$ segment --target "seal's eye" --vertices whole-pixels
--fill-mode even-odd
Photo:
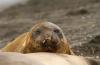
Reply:
[[[37,35],[38,34],[39,34],[43,31],[40,29],[38,29],[35,31]]]
[[[61,32],[57,29],[55,29],[54,31],[55,33],[59,33]]]
[[[39,29],[41,28],[37,29],[36,30],[32,32],[32,37],[35,38],[42,33],[43,29]]]
[[[61,39],[63,37],[61,32],[59,31],[61,30],[55,29],[54,31]]]

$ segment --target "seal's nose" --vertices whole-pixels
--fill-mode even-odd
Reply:
[[[43,42],[43,44],[50,46],[48,45],[54,45],[58,44],[59,40],[58,36],[56,36],[58,35],[52,32],[48,34],[47,34]]]
[[[52,32],[50,31],[46,31],[45,39],[47,40],[51,40],[52,38]]]
[[[52,36],[51,35],[47,35],[45,39],[47,40],[51,40],[52,38]]]
[[[53,52],[51,51],[56,50],[59,42],[59,39],[56,33],[49,31],[51,32],[46,32],[46,35],[44,40],[43,41],[41,45],[42,45],[43,49],[45,49],[45,51],[49,51]]]

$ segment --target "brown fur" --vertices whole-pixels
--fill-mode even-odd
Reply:
[[[88,58],[88,59],[84,57],[71,55],[64,54],[50,53],[36,53],[26,54],[14,53],[4,52],[0,52],[0,65],[100,65],[100,60],[95,59],[97,60],[95,60],[91,58]]]
[[[72,50],[70,49],[68,40],[66,39],[61,29],[56,25],[52,23],[48,22],[42,22],[35,24],[29,32],[24,33],[16,38],[15,40],[8,43],[8,45],[7,45],[3,48],[0,50],[7,52],[15,52],[26,53],[41,52],[45,52],[60,53],[73,54]]]

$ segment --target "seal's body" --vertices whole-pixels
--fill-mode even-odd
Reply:
[[[4,52],[0,52],[0,65],[100,65],[100,60],[91,58],[87,58],[79,56],[70,55],[64,54],[50,53],[36,53],[26,54],[16,53]]]
[[[67,39],[65,37],[61,29],[61,28],[54,24],[50,22],[41,22],[36,24],[35,24],[30,31],[23,34],[18,37],[13,41],[9,43],[8,44],[8,45],[3,48],[2,51],[11,52],[17,52],[26,53],[41,52],[48,52],[57,53],[61,53],[72,54],[72,52],[70,48],[69,47],[69,43]]]

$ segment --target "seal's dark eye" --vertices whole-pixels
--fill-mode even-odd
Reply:
[[[35,31],[37,35],[38,34],[39,34],[43,31],[40,29],[38,29]]]
[[[35,38],[41,34],[43,30],[41,29],[36,29],[36,30],[32,32],[32,37]]]
[[[60,31],[57,29],[54,30],[55,33],[59,33]]]
[[[61,32],[57,29],[55,29],[54,31],[61,39],[63,37]]]

